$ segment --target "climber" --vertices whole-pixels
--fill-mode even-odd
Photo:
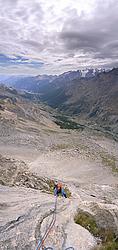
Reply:
[[[65,192],[63,187],[62,184],[63,183],[55,183],[54,190],[54,195],[57,196],[60,194],[63,195],[61,196],[67,198],[66,192]]]

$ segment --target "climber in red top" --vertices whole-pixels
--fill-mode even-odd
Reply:
[[[63,198],[64,197],[67,198],[66,192],[64,190],[62,183],[56,183],[54,187],[54,194],[55,196],[59,196],[59,194],[61,194]]]

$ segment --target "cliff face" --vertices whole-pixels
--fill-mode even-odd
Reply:
[[[107,247],[106,237],[112,249],[116,250],[118,245],[115,242],[118,236],[118,212],[117,201],[118,195],[117,178],[110,175],[109,170],[97,165],[92,167],[88,159],[86,162],[79,158],[79,154],[71,150],[67,152],[57,151],[42,155],[30,163],[30,170],[27,164],[22,161],[11,158],[0,157],[0,170],[2,181],[0,187],[0,219],[1,223],[0,230],[0,249],[3,250],[7,249],[12,250],[18,249],[20,250],[27,249],[31,250],[36,249],[39,240],[41,239],[52,220],[55,203],[55,198],[52,193],[48,192],[48,186],[49,180],[53,180],[53,175],[55,172],[55,178],[62,178],[64,181],[63,185],[68,186],[72,196],[66,199],[59,197],[57,203],[56,220],[45,241],[45,247],[56,250],[68,249],[87,250],[98,249],[96,245],[101,245],[103,240],[105,246]],[[50,177],[46,183],[45,175]],[[59,167],[54,169],[54,165]]]

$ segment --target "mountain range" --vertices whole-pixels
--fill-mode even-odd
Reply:
[[[40,95],[41,100],[47,102],[51,106],[65,112],[69,115],[73,115],[80,119],[87,120],[88,123],[93,121],[101,126],[104,126],[107,130],[111,131],[111,128],[118,133],[118,69],[114,69],[108,72],[103,72],[89,79],[85,78],[77,78],[71,81],[63,81],[59,82],[55,80],[53,83],[49,84],[47,89],[43,89]]]
[[[27,90],[33,92],[31,91],[37,92],[43,84],[43,87],[46,83],[47,84],[56,80],[58,82],[67,81],[71,81],[77,78],[91,78],[100,73],[106,71],[103,69],[94,69],[90,68],[92,69],[79,70],[75,71],[71,71],[65,72],[57,76],[58,75],[45,75],[47,74],[35,76],[15,75],[0,75],[0,84],[4,84],[8,86],[13,86],[18,89],[22,89]]]
[[[47,75],[43,75],[24,77],[24,76],[12,79],[11,85],[15,88],[19,90],[24,90],[35,94],[38,96],[38,100],[44,102],[53,108],[70,116],[73,116],[77,121],[87,123],[96,124],[105,128],[108,132],[112,131],[118,134],[118,68],[111,70],[107,72],[103,70],[95,70],[91,69],[87,71],[84,77],[82,75],[82,71],[79,70],[66,72],[58,76]],[[7,78],[7,83],[9,80]]]

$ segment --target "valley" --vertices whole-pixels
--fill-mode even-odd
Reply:
[[[1,86],[0,89],[0,185],[0,250],[21,250],[26,249],[31,250],[36,249],[39,240],[40,240],[51,220],[55,202],[55,198],[53,194],[53,186],[55,181],[61,181],[70,194],[67,199],[59,197],[57,203],[56,222],[45,242],[46,247],[51,247],[55,250],[64,250],[69,247],[73,247],[74,250],[99,250],[108,249],[115,250],[118,246],[118,162],[118,147],[117,138],[110,135],[106,135],[103,130],[91,129],[92,125],[87,123],[82,126],[82,122],[85,118],[80,123],[78,117],[68,116],[57,109],[55,109],[40,101],[36,94],[23,92],[19,92],[7,87]],[[82,213],[83,217],[85,213],[90,214],[102,233],[96,233],[96,228],[91,231],[91,224],[90,220],[85,226],[74,218]],[[103,236],[109,233],[109,237]],[[66,116],[66,120],[61,119]],[[62,127],[60,125],[60,118]]]

